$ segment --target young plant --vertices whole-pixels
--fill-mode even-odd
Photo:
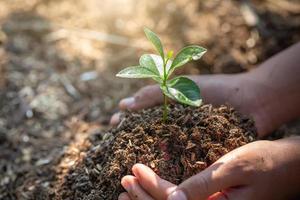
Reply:
[[[200,90],[196,84],[191,80],[185,77],[180,76],[169,80],[170,76],[174,71],[176,69],[193,60],[197,60],[201,58],[203,54],[207,51],[205,48],[195,45],[188,46],[184,48],[173,58],[173,51],[169,51],[165,54],[162,44],[158,36],[148,28],[144,28],[144,31],[148,39],[154,46],[159,55],[153,54],[145,54],[141,56],[139,62],[139,66],[134,66],[128,67],[120,71],[116,76],[126,78],[151,78],[159,84],[162,91],[164,97],[164,101],[163,120],[165,122],[167,118],[168,113],[167,98],[168,97],[181,103],[186,104],[192,106],[200,106],[202,102],[200,94]]]

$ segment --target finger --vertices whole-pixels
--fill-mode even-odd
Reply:
[[[135,200],[154,200],[152,197],[147,194],[139,184],[136,177],[128,175],[122,178],[121,183],[124,188],[128,193],[130,197],[130,199]]]
[[[196,175],[191,177],[179,185],[176,189],[168,198],[168,200],[175,200],[179,199],[186,200],[205,200],[211,195],[215,193],[224,189],[243,184],[244,180],[243,181],[244,177],[239,169],[240,167],[239,165],[235,165],[235,162],[224,163],[220,160],[205,170],[201,172]],[[222,160],[229,160],[226,157]]]
[[[168,195],[177,187],[173,184],[163,179],[162,179],[157,175],[148,167],[142,164],[135,164],[132,169],[133,174],[137,177],[139,183],[143,188],[146,191],[155,199],[158,200],[163,200],[167,199]]]
[[[114,114],[113,115],[110,120],[110,125],[114,126],[117,125],[120,121],[120,113],[119,112]]]
[[[158,85],[151,85],[140,89],[133,97],[126,98],[120,101],[119,106],[121,110],[127,110],[125,109],[132,110],[138,110],[155,106],[161,104],[163,101],[163,96],[161,91]]]
[[[126,192],[124,192],[120,194],[118,198],[118,200],[131,200],[129,194]]]

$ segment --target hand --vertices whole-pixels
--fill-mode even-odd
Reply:
[[[266,116],[260,102],[260,98],[264,95],[258,95],[260,87],[256,87],[256,80],[248,79],[246,74],[240,74],[236,75],[213,75],[191,76],[188,77],[192,79],[200,86],[201,94],[205,102],[217,105],[228,103],[230,104],[242,113],[252,116],[255,120],[255,124],[258,130],[259,136],[263,136],[270,131],[268,129],[270,123],[263,118]],[[132,97],[127,98],[120,101],[119,106],[121,110],[126,110],[126,109],[134,111],[162,104],[163,100],[163,96],[158,85],[150,85],[152,86],[147,86],[141,89]],[[111,124],[115,125],[119,123],[119,112],[111,117]]]
[[[299,195],[300,179],[300,137],[291,138],[274,141],[259,141],[248,144],[230,152],[221,158],[208,168],[200,173],[188,179],[178,186],[160,178],[149,168],[141,164],[134,165],[132,169],[134,176],[124,176],[121,182],[127,192],[120,195],[118,200],[208,200],[221,200],[225,199],[234,200],[245,200],[288,199]]]

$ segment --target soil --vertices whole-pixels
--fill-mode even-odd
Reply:
[[[183,46],[190,44],[198,44],[205,47],[209,50],[201,61],[193,63],[179,71],[177,74],[194,74],[235,73],[248,71],[275,54],[300,40],[300,4],[298,0],[231,1],[165,0],[159,1],[137,0],[77,0],[75,5],[73,0],[16,0],[12,1],[0,1],[0,199],[8,200],[21,199],[46,199],[52,195],[51,191],[55,191],[57,181],[62,179],[74,164],[85,157],[94,140],[85,138],[100,136],[107,129],[110,116],[116,111],[119,99],[131,95],[141,87],[152,82],[116,78],[115,74],[125,66],[138,64],[138,55],[154,50],[143,34],[143,27],[147,26],[159,34],[166,48],[177,51]],[[296,121],[290,125],[285,125],[273,134],[273,139],[300,133],[300,121]],[[256,24],[248,23],[249,13],[244,10],[247,1],[258,20]]]
[[[204,105],[198,108],[187,107],[180,105],[172,105],[168,121],[164,124],[161,119],[162,113],[162,107],[153,108],[136,113],[125,113],[121,123],[117,128],[110,130],[103,134],[96,134],[89,138],[90,146],[82,159],[69,169],[69,171],[57,181],[55,192],[55,199],[94,199],[117,200],[119,194],[124,191],[120,183],[121,178],[126,175],[131,174],[131,168],[136,163],[142,163],[147,165],[153,169],[159,176],[173,183],[178,184],[193,175],[205,169],[223,155],[236,148],[250,142],[254,141],[256,133],[254,126],[253,121],[237,113],[234,109],[227,106],[222,106],[215,108],[210,105]]]

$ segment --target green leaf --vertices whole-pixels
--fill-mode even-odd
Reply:
[[[206,52],[207,50],[204,48],[199,46],[193,45],[183,48],[178,54],[177,54],[173,62],[171,67],[171,71],[175,70],[174,69],[179,67],[189,62],[189,61],[196,60],[200,59]]]
[[[164,74],[163,67],[163,58],[162,60],[161,56],[153,54],[144,54],[140,59],[140,66],[147,68],[148,68],[156,74],[162,78],[163,78]],[[166,71],[168,72],[170,69],[172,62],[173,61],[169,60],[166,65]]]
[[[156,80],[158,78],[157,74],[156,74],[147,68],[138,66],[131,66],[133,67],[128,67],[122,70],[116,75],[117,77],[128,78],[152,78]]]
[[[196,83],[189,79],[185,77],[177,77],[167,82],[167,86],[161,86],[161,88],[165,95],[166,95],[172,99],[176,100],[181,103],[193,106],[200,106],[202,102],[202,101],[199,88],[196,84]]]
[[[144,31],[146,36],[151,43],[153,43],[153,44],[160,55],[164,60],[164,52],[163,47],[161,41],[157,35],[149,29],[148,28],[144,28]]]
[[[158,56],[157,57],[159,58],[155,58],[156,55],[146,54],[145,54],[141,56],[139,62],[140,66],[143,67],[147,68],[153,72],[157,75],[160,76],[160,73],[157,66],[155,59],[158,59],[162,57]]]

